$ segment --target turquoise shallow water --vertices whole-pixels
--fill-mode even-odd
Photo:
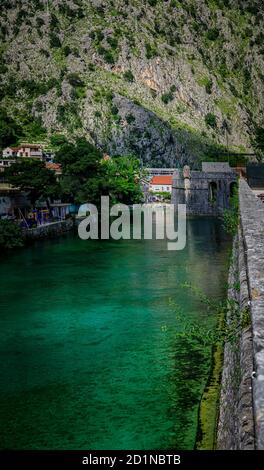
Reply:
[[[231,243],[224,237],[220,222],[214,219],[190,219],[188,223],[188,245],[182,252],[168,252],[164,241],[82,241],[74,236],[43,242],[1,258],[0,283],[0,359],[0,448],[41,449],[193,449],[195,441],[199,401],[207,378],[210,365],[210,352],[175,334],[181,327],[169,302],[170,297],[177,303],[186,319],[200,321],[202,325],[214,325],[216,320],[195,297],[178,285],[186,280],[203,289],[208,296],[220,299],[224,297],[227,274],[227,254]]]

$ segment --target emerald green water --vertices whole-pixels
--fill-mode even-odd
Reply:
[[[227,276],[227,253],[231,243],[225,239],[219,220],[211,219],[190,219],[188,223],[188,245],[182,252],[168,252],[164,241],[81,241],[75,236],[43,242],[1,258],[0,283],[0,359],[0,435],[1,448],[40,449],[193,449],[195,442],[199,401],[208,375],[210,364],[210,351],[176,334],[182,326],[169,302],[170,297],[179,305],[185,318],[198,321],[203,325],[214,325],[216,320],[195,297],[178,285],[186,280],[203,289],[207,295],[220,300],[225,294],[225,284]]]

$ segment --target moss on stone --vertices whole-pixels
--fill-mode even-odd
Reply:
[[[217,427],[217,423],[219,408],[220,390],[222,370],[223,360],[223,345],[220,343],[216,343],[212,349],[212,361],[210,374],[200,403],[199,412],[199,422],[197,435],[196,448],[199,450],[211,450],[215,448]],[[224,329],[225,320],[224,313],[220,315],[218,322],[218,330]]]

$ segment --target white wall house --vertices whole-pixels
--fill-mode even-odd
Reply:
[[[158,176],[153,176],[150,182],[150,188],[149,186],[150,191],[157,192],[167,192],[171,193],[172,191],[172,176],[170,175],[162,175]]]
[[[43,153],[42,146],[38,144],[31,144],[25,143],[23,144],[22,144],[17,147],[9,147],[5,149],[4,149],[2,153],[4,158],[17,157],[22,157],[37,158],[42,159],[43,155]]]

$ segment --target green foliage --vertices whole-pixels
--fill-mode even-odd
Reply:
[[[111,48],[115,50],[116,48],[117,50],[118,44],[118,39],[116,37],[110,36],[107,39],[107,41],[111,47]]]
[[[98,189],[96,189],[97,184],[95,179],[99,177],[100,171],[100,162],[102,155],[100,151],[84,139],[78,139],[75,144],[71,143],[66,143],[60,147],[56,154],[56,161],[62,164],[62,176],[60,181],[61,183],[62,192],[73,200],[79,203],[88,202],[94,202],[98,196]],[[93,189],[95,192],[93,195]]]
[[[21,128],[12,118],[8,116],[5,110],[6,109],[0,108],[0,150],[4,149],[4,148],[13,144],[16,144],[18,139],[22,132]]]
[[[222,320],[219,324],[217,330],[207,327],[207,325],[202,325],[192,321],[186,320],[181,309],[174,301],[170,300],[171,309],[172,307],[175,312],[177,320],[182,326],[179,331],[178,336],[189,338],[204,346],[212,346],[218,343],[223,344],[227,342],[234,346],[239,339],[243,329],[251,324],[250,311],[247,309],[241,311],[238,302],[231,298],[227,299],[223,302],[219,302],[211,299],[200,289],[187,282],[181,285],[182,288],[187,289],[205,306],[205,308],[215,316]]]
[[[208,113],[205,117],[205,122],[208,127],[216,128],[217,126],[217,120],[216,116],[212,113]]]
[[[125,79],[129,82],[133,82],[134,80],[134,76],[132,72],[130,71],[132,70],[126,70],[128,71],[124,72],[124,75],[123,75]]]
[[[214,41],[218,39],[219,35],[220,34],[218,29],[216,28],[211,28],[213,29],[209,29],[206,34],[207,39],[211,41]]]
[[[55,173],[51,170],[47,169],[44,162],[36,159],[28,159],[22,158],[5,170],[5,176],[8,182],[15,187],[19,188],[23,191],[29,192],[31,202],[33,206],[40,197],[47,198],[56,195],[58,192],[58,186],[56,180]]]
[[[13,222],[9,220],[0,220],[0,248],[3,249],[10,249],[23,246],[23,239],[21,230],[19,226],[18,226]]]
[[[47,58],[51,57],[50,56],[49,50],[48,52],[46,49],[40,49],[40,53],[46,57]]]
[[[115,58],[111,50],[107,49],[102,46],[99,46],[98,51],[99,54],[102,55],[105,61],[110,64],[114,64],[115,62]]]
[[[142,195],[140,187],[140,163],[133,157],[117,157],[107,160],[102,160],[102,153],[84,139],[78,139],[75,144],[68,143],[61,146],[56,155],[56,161],[62,164],[62,174],[61,181],[62,193],[73,200],[78,203],[83,203],[87,202],[100,203],[100,199],[101,195],[109,195],[113,203],[118,201],[128,204],[141,201]]]
[[[63,50],[65,57],[68,57],[71,53],[72,51],[69,45],[66,45],[63,49]]]
[[[115,105],[114,104],[111,108],[111,112],[113,116],[118,115],[118,113],[119,111],[117,106]]]
[[[36,21],[37,28],[41,28],[44,24],[45,26],[45,21],[42,19],[44,18],[38,17],[37,16]]]
[[[153,191],[152,194],[156,196],[160,196],[163,200],[169,200],[167,201],[171,200],[171,193],[166,191],[162,191],[158,192],[157,191]]]
[[[147,59],[149,59],[153,58],[158,55],[158,52],[156,46],[150,43],[145,43],[146,55]]]
[[[74,100],[68,102],[64,105],[59,105],[57,109],[57,117],[60,122],[64,125],[66,126],[70,124],[70,123],[74,124],[79,127],[81,127],[81,124],[78,113],[79,109],[78,101]]]
[[[141,191],[140,183],[142,176],[142,172],[139,160],[132,156],[118,156],[108,160],[104,161],[102,165],[105,183],[104,194],[110,195],[110,201],[114,204],[118,202],[128,205],[142,202],[143,198],[142,189]]]
[[[258,154],[262,157],[264,156],[264,128],[262,127],[257,126],[255,129],[255,137],[253,140],[253,145]]]
[[[171,92],[167,92],[167,93],[162,94],[161,98],[164,103],[167,104],[171,101],[173,100],[173,94]]]
[[[84,82],[83,81],[79,76],[77,73],[72,73],[67,76],[67,78],[68,82],[74,87],[80,87],[84,86]]]
[[[223,219],[224,229],[225,227],[226,232],[234,236],[237,232],[238,225],[239,221],[239,203],[238,190],[237,186],[234,192],[234,193],[230,198],[230,208],[225,210],[224,212]]]
[[[31,96],[29,97],[35,97],[40,95],[45,94],[51,89],[57,86],[61,82],[55,78],[50,78],[49,80],[41,82],[37,82],[32,79],[23,80],[20,82],[20,86]]]
[[[50,27],[53,30],[58,30],[60,25],[59,21],[57,17],[54,13],[51,13],[50,18],[50,23],[49,21]]]
[[[17,14],[16,21],[16,26],[19,28],[24,22],[27,15],[27,12],[25,10],[21,9],[20,9]]]
[[[60,48],[62,44],[61,43],[59,36],[55,33],[54,32],[50,32],[49,36],[50,42],[50,47],[53,48]]]
[[[135,119],[134,115],[130,113],[130,115],[129,113],[126,117],[126,120],[128,123],[129,124],[133,123],[135,120]]]
[[[20,125],[22,128],[22,133],[20,137],[21,138],[25,138],[28,140],[32,139],[35,140],[40,140],[45,138],[46,136],[46,131],[44,127],[42,125],[41,119],[39,118],[35,118],[31,115],[28,114],[24,112],[24,113],[19,114],[19,119]]]
[[[65,144],[67,144],[67,139],[64,135],[60,134],[55,134],[50,137],[50,142],[53,148],[54,147],[59,147]]]
[[[205,85],[206,92],[209,94],[213,93],[212,92],[213,83],[212,79],[208,79]]]
[[[174,99],[174,92],[176,91],[176,87],[177,86],[173,85],[171,86],[169,91],[163,94],[162,94],[161,98],[164,103],[167,104]]]

